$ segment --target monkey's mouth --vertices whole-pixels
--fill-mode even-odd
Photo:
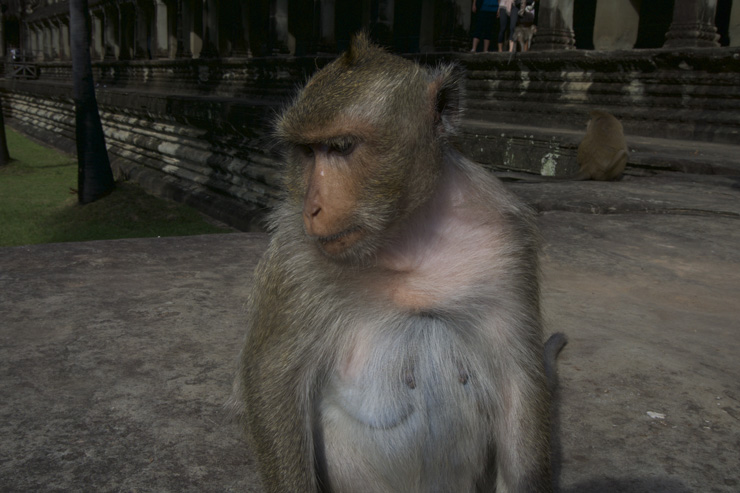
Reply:
[[[354,226],[333,235],[316,237],[315,238],[325,252],[330,255],[338,255],[361,239],[364,234],[362,227]]]

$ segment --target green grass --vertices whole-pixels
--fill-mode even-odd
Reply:
[[[77,186],[77,162],[75,158],[37,144],[6,126],[6,134],[12,163],[0,167],[0,246],[13,246],[44,243],[126,238],[223,233],[229,230],[210,224],[194,209],[149,195],[133,183],[119,182],[112,194],[84,206],[79,205],[74,190]]]

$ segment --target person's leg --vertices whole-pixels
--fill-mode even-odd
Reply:
[[[498,10],[499,16],[499,22],[498,45],[498,50],[499,52],[503,51],[503,44],[505,36],[505,32],[508,24],[508,15],[505,8],[501,8]]]
[[[484,47],[483,51],[486,52],[488,52],[490,47],[490,39],[484,39]]]
[[[514,6],[510,15],[509,46],[509,51],[511,52],[515,51],[515,46],[514,35],[516,27],[518,20],[518,10]]]
[[[471,53],[472,52],[476,52],[479,42],[479,38],[475,37],[474,37],[472,43]]]

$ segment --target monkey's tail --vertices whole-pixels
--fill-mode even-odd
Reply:
[[[557,387],[558,383],[556,368],[556,361],[559,354],[568,341],[564,333],[558,332],[551,335],[545,343],[544,348],[544,363],[546,378],[551,392],[554,392]]]
[[[560,400],[558,388],[559,384],[556,368],[556,361],[560,352],[567,343],[567,337],[562,333],[558,332],[551,335],[544,345],[544,364],[548,388],[552,398],[552,404],[550,412],[551,440],[551,456],[553,488],[554,492],[559,492],[560,479],[562,467],[562,444],[560,438]]]

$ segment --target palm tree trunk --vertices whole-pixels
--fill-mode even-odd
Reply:
[[[104,135],[97,105],[93,81],[90,53],[90,25],[88,0],[69,0],[73,83],[73,97],[75,105],[76,127],[76,139],[78,159],[78,198],[81,205],[92,202],[111,192],[115,184],[106,148]]]
[[[8,150],[7,146],[7,142],[5,130],[4,119],[2,109],[2,105],[0,101],[0,166],[8,164],[11,160]]]

